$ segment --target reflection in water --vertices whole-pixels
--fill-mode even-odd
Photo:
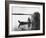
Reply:
[[[18,19],[19,24],[18,29],[21,25],[22,26],[21,29],[22,30],[26,30],[31,26],[31,22],[30,18],[28,18],[28,22],[20,22]],[[23,28],[23,26],[27,26],[27,29]]]

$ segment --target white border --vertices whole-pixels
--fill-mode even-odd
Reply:
[[[14,35],[25,34],[34,34],[39,33],[43,33],[43,16],[42,18],[43,14],[43,9],[42,5],[38,6],[40,5],[28,5],[16,4],[9,4],[9,35]],[[11,12],[12,12],[11,8],[12,10],[12,6],[22,6],[26,7],[24,6],[31,7],[40,7],[41,8],[40,12],[41,10],[40,17],[40,30],[32,31],[13,31],[12,33],[12,27],[11,29],[12,25],[11,27],[12,23],[12,20],[11,22],[12,19],[11,20],[12,17]]]

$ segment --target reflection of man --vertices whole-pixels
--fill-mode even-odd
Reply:
[[[39,12],[35,12],[32,16],[33,20],[32,18],[32,30],[40,30],[40,16]]]
[[[22,30],[26,30],[29,28],[32,29],[30,28],[31,24],[31,20],[32,19],[28,18],[28,22],[20,22],[18,19],[19,24],[18,29],[20,26]],[[24,27],[28,27],[26,28],[24,29]]]

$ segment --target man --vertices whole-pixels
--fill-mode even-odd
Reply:
[[[32,30],[40,30],[40,16],[39,12],[35,12],[32,16]]]

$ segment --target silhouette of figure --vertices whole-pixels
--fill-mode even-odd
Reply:
[[[32,18],[33,18],[32,23],[32,30],[40,30],[40,16],[39,12],[35,12]]]

